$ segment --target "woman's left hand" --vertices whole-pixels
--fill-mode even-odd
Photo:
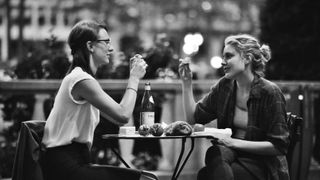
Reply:
[[[240,140],[229,137],[222,137],[224,138],[219,138],[216,142],[221,145],[223,145],[230,148],[235,148],[237,143],[237,142]]]

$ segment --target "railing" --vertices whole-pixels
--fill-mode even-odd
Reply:
[[[300,175],[301,179],[307,176],[311,156],[313,147],[313,138],[315,130],[315,118],[316,114],[315,105],[315,99],[319,98],[320,90],[320,82],[308,82],[294,81],[290,82],[280,81],[276,82],[283,91],[287,100],[287,110],[302,117],[304,122],[303,127],[302,151]],[[44,119],[43,110],[42,108],[44,99],[48,97],[49,94],[54,94],[59,88],[61,81],[59,80],[15,80],[13,81],[4,82],[0,81],[0,92],[2,95],[11,94],[34,94],[36,99],[34,111],[33,115],[33,119]],[[165,99],[162,105],[163,109],[161,121],[167,123],[185,119],[182,107],[182,101],[181,82],[178,80],[167,81],[159,80],[147,80],[151,82],[152,92],[160,92],[165,94]],[[179,152],[180,144],[173,141],[162,145],[163,154],[162,166],[160,163],[160,168],[164,169],[171,170],[177,156],[172,152]],[[210,143],[203,141],[201,142],[197,142],[195,152],[198,153],[193,153],[185,168],[191,170],[198,169],[202,166],[205,152]],[[114,94],[122,94],[127,86],[127,80],[100,80],[101,87],[112,96]],[[199,99],[203,94],[208,92],[210,88],[216,81],[214,80],[198,80],[193,83],[194,91]],[[128,143],[120,143],[123,154],[127,154],[127,157],[130,158],[131,150]],[[142,80],[139,85],[139,93],[143,92],[144,83],[146,80]]]

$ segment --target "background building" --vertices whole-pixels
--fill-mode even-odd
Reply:
[[[59,41],[65,42],[71,27],[78,21],[82,19],[93,19],[105,23],[109,29],[113,41],[113,45],[116,50],[121,50],[121,39],[125,37],[137,37],[140,41],[143,48],[147,49],[153,45],[155,35],[159,33],[166,33],[172,39],[176,53],[180,56],[185,56],[191,53],[196,54],[194,60],[197,65],[206,69],[200,77],[205,78],[212,69],[204,68],[207,67],[211,68],[210,63],[211,58],[220,55],[223,37],[232,33],[238,33],[245,32],[258,35],[259,31],[259,7],[265,1],[226,0],[181,0],[171,1],[155,0],[151,1],[145,0],[113,0],[109,1],[95,0],[91,0],[87,1],[83,0],[53,0],[49,1],[45,0],[0,0],[0,34],[1,42],[0,61],[5,62],[15,59],[21,60],[29,51],[32,42],[40,42],[50,37],[51,34],[55,35]],[[192,44],[187,45],[184,41],[187,34],[196,34],[200,35],[203,42],[192,48]]]

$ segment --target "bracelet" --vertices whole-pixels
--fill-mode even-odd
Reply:
[[[136,92],[137,94],[137,90],[133,88],[129,87],[125,88],[128,89],[130,89]]]

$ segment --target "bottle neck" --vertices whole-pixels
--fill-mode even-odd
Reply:
[[[151,90],[151,87],[148,85],[146,85],[145,88],[145,90]]]

